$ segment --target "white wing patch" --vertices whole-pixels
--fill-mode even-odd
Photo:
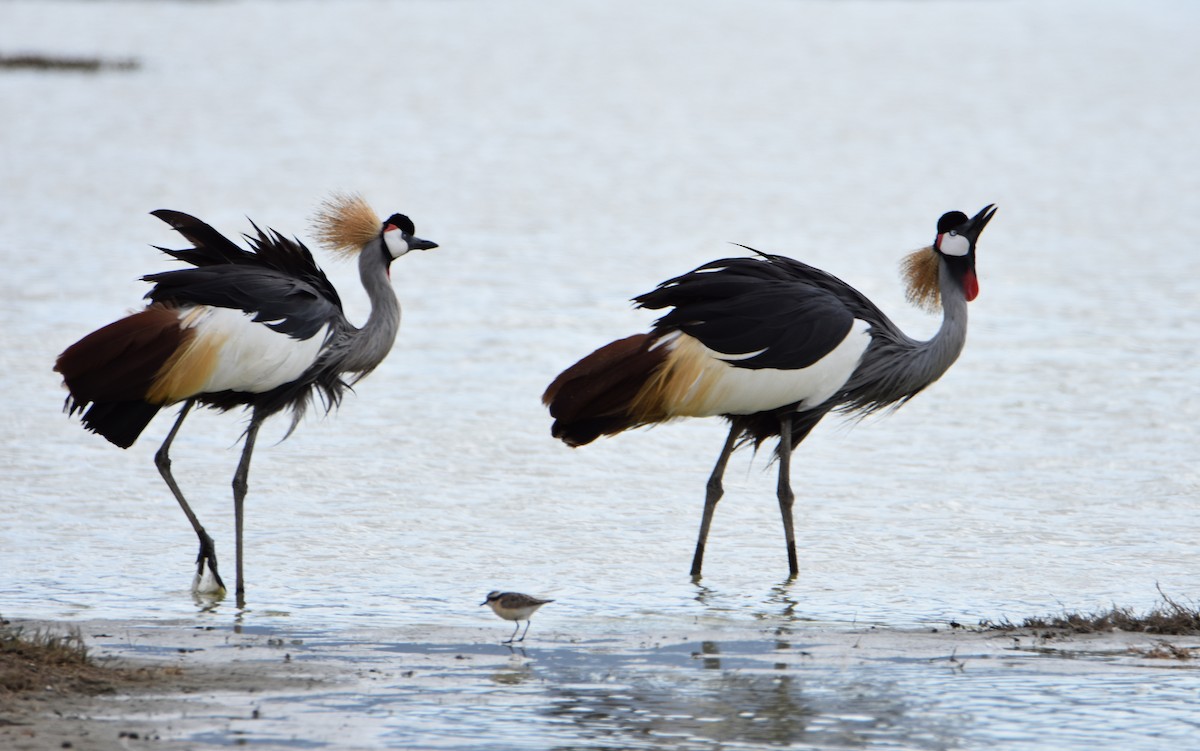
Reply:
[[[262,393],[298,379],[317,359],[329,329],[328,324],[309,339],[299,340],[273,330],[263,323],[254,323],[252,315],[233,309],[199,306],[189,310],[181,318],[181,328],[195,328],[197,337],[207,345],[217,349],[214,368],[197,393],[210,393],[229,390],[253,393]]]
[[[850,378],[871,341],[868,322],[856,319],[846,338],[827,355],[807,368],[787,370],[766,368],[754,369],[736,367],[728,362],[729,356],[710,349],[691,336],[681,335],[666,344],[671,350],[667,366],[671,371],[667,378],[671,383],[662,390],[662,407],[668,416],[710,416],[729,414],[743,415],[772,410],[797,402],[801,410],[816,407],[834,395]]]

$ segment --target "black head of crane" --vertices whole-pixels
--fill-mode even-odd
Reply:
[[[178,403],[184,405],[155,458],[159,471],[194,528],[200,542],[194,588],[223,593],[214,544],[191,509],[172,474],[169,449],[190,409],[197,404],[223,410],[247,406],[251,414],[233,484],[235,511],[237,604],[244,607],[243,508],[251,456],[261,423],[276,412],[291,409],[293,430],[316,394],[328,410],[337,405],[347,389],[379,365],[393,346],[400,322],[400,307],[390,282],[390,263],[411,250],[435,249],[436,243],[416,237],[412,221],[400,213],[382,221],[358,195],[337,195],[323,205],[314,224],[323,243],[348,257],[357,256],[360,277],[372,307],[361,329],[348,322],[337,293],[304,244],[256,227],[246,251],[200,220],[175,210],[152,211],[193,244],[184,250],[159,249],[192,267],[143,276],[152,285],[147,308],[95,331],[66,349],[54,364],[69,392],[65,409],[71,414],[82,413],[83,426],[123,448],[131,446],[162,407]]]
[[[967,303],[979,294],[975,266],[976,242],[996,210],[991,204],[972,217],[954,210],[939,218],[934,243],[911,254],[903,265],[910,300],[919,305],[942,308],[943,322],[935,337],[923,342],[908,337],[868,298],[836,277],[798,261],[778,255],[719,259],[660,284],[657,288],[633,299],[640,307],[665,311],[649,332],[608,343],[559,374],[542,396],[554,419],[552,434],[574,448],[603,436],[683,417],[723,416],[731,424],[728,436],[710,478],[691,574],[699,577],[713,512],[723,492],[722,479],[730,455],[737,446],[778,437],[779,476],[777,493],[785,532],[790,574],[799,573],[792,522],[791,452],[830,410],[864,414],[906,402],[945,373],[961,353],[967,330]]]

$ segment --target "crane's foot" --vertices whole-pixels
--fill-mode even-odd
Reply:
[[[196,560],[197,568],[192,587],[193,592],[199,595],[218,598],[223,597],[226,592],[226,588],[219,574],[214,542],[206,535],[201,538],[199,553]]]

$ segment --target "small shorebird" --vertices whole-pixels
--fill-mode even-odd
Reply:
[[[495,614],[503,619],[516,622],[513,634],[504,643],[512,643],[517,632],[520,628],[519,623],[523,619],[526,623],[525,631],[517,641],[523,641],[529,629],[531,616],[543,605],[555,601],[551,599],[540,599],[523,593],[490,591],[481,605],[489,605]]]

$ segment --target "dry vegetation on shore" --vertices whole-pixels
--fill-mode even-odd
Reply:
[[[117,687],[139,680],[139,672],[104,665],[92,659],[81,634],[77,628],[69,628],[64,634],[42,629],[30,631],[0,619],[0,697],[34,691],[66,694],[71,693],[96,694],[114,691]]]

